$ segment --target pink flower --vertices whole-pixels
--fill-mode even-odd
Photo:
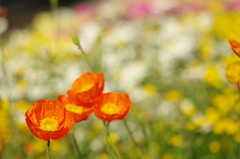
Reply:
[[[147,17],[156,15],[156,13],[154,11],[154,6],[151,2],[143,1],[137,1],[139,2],[134,2],[129,5],[126,12],[128,18],[132,19],[133,18],[145,18]]]
[[[190,2],[186,3],[181,3],[178,5],[166,11],[167,14],[171,14],[176,15],[189,13],[199,11],[205,10],[206,8],[206,6],[200,3],[193,2]]]

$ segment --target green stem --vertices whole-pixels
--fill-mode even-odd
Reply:
[[[128,133],[131,140],[136,148],[137,148],[139,156],[141,157],[139,158],[143,158],[144,154],[143,152],[139,147],[137,143],[133,137],[132,133],[126,121],[124,119],[123,121],[124,125]]]
[[[47,143],[47,159],[50,159],[50,140],[48,140]]]
[[[92,71],[92,68],[88,59],[85,53],[80,44],[78,46],[79,49],[82,53],[85,59],[90,70]]]
[[[80,159],[84,158],[82,156],[82,154],[78,145],[76,141],[76,139],[74,135],[74,128],[73,126],[72,135],[75,148],[76,147],[79,157],[79,159]]]
[[[109,135],[108,133],[110,143],[114,152],[116,156],[116,158],[121,159],[122,158],[116,146],[113,142],[110,136],[110,133]],[[109,131],[107,132],[109,133]]]
[[[108,131],[109,124],[108,122],[104,122],[105,129],[106,139],[107,148],[111,159],[121,159],[121,156],[118,150],[114,144],[110,136],[109,129]]]
[[[75,45],[77,45],[79,49],[83,55],[86,62],[90,70],[93,71],[93,70],[89,61],[86,55],[86,54],[82,48],[79,41],[78,37],[75,35],[71,37],[73,38],[72,39]]]
[[[110,159],[112,158],[113,154],[110,148],[110,145],[108,141],[108,126],[109,124],[105,122],[102,123],[104,123],[105,133],[105,138],[106,142],[107,150],[109,154]]]

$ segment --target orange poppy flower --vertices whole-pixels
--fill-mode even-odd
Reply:
[[[81,104],[91,103],[92,100],[101,94],[102,94],[104,87],[104,75],[101,73],[86,72],[73,82],[71,90],[70,90],[67,92],[69,99],[77,105],[83,105]]]
[[[58,98],[58,102],[59,100],[70,113],[73,117],[75,122],[79,122],[83,120],[87,120],[88,118],[88,117],[93,110],[92,106],[90,105],[92,104],[87,104],[79,106],[80,105],[77,105],[64,95],[59,95]]]
[[[29,110],[25,113],[27,126],[33,135],[45,141],[47,141],[51,139],[54,141],[56,141],[64,137],[69,133],[72,128],[74,121],[73,119],[68,112],[60,102],[48,99],[43,99],[45,100],[39,100],[31,106]]]
[[[122,94],[113,92],[109,92],[111,93],[106,93],[101,95],[98,97],[93,101],[94,113],[97,117],[105,121],[111,122],[113,120],[120,119],[124,119],[131,107],[132,103],[130,98],[127,93]]]
[[[231,46],[231,49],[234,51],[236,55],[240,57],[240,43],[235,40],[231,39],[229,40],[228,40]]]

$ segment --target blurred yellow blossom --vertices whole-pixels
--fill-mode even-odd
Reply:
[[[109,159],[109,155],[106,153],[101,153],[99,157],[99,159]]]
[[[110,136],[109,136],[112,142],[115,144],[119,141],[119,137],[118,136],[116,133],[110,132]]]
[[[231,119],[232,118],[224,118],[224,119],[216,121],[214,125],[213,126],[213,133],[216,134],[220,134],[225,133],[229,135],[232,135],[238,132],[239,128],[239,124]]]
[[[25,144],[24,149],[24,150],[27,154],[38,155],[45,152],[45,146],[46,148],[45,142],[42,142],[42,140],[34,140],[32,141],[31,141]]]
[[[201,127],[202,127],[205,122],[206,121],[205,116],[201,115],[197,116],[193,116],[193,122],[196,126]]]
[[[69,147],[67,146],[68,144],[66,140],[59,140],[59,141],[54,143],[54,146],[51,147],[51,151],[54,153],[61,153],[66,152],[69,150],[67,148]]]
[[[16,103],[16,104],[21,111],[27,111],[30,107],[32,104],[27,102],[26,100],[21,100]]]
[[[173,155],[166,153],[164,154],[163,155],[161,159],[173,159]]]
[[[215,122],[219,120],[220,116],[220,115],[217,108],[211,107],[207,108],[207,110],[205,112],[206,120],[209,121],[214,124]]]
[[[0,137],[2,137],[4,139],[10,139],[10,138],[12,134],[11,130],[10,129],[10,115],[9,110],[2,108],[0,108],[0,115],[1,119],[0,130]],[[4,107],[7,107],[3,105],[1,105]],[[7,105],[8,107],[8,104]]]
[[[225,129],[226,133],[226,134],[231,135],[235,134],[238,130],[239,132],[239,124],[231,119],[232,118],[227,118],[226,120],[225,118],[225,123],[226,129],[225,127],[226,131]]]
[[[209,148],[209,149],[211,153],[215,153],[219,151],[221,147],[221,145],[219,141],[214,141],[210,143]]]
[[[18,88],[21,93],[25,92],[27,88],[27,85],[26,81],[22,80],[18,80],[17,83]]]
[[[148,84],[144,85],[144,88],[149,95],[154,95],[157,91],[156,87],[152,84]]]
[[[200,50],[201,56],[201,58],[205,60],[209,60],[211,59],[211,55],[213,48],[213,44],[211,43],[213,43],[211,38],[206,38],[200,43],[200,47],[199,45],[201,52]]]
[[[222,59],[223,63],[226,65],[227,65],[236,61],[239,61],[239,57],[234,54],[233,53],[232,55],[232,51],[228,51],[231,52],[231,54],[227,56],[223,56]]]
[[[173,90],[168,92],[167,91],[165,98],[170,101],[174,101],[172,102],[177,101],[178,101],[183,98],[181,92],[177,90]]]
[[[236,103],[238,99],[238,94],[234,93],[234,90],[232,89],[225,89],[223,93],[221,94],[219,94],[213,95],[211,99],[212,99],[212,104],[217,107],[219,112],[221,115],[225,115],[229,114],[229,113],[232,109]]]
[[[198,127],[193,123],[191,122],[187,122],[186,124],[186,128],[189,130],[194,130]]]
[[[207,5],[209,9],[210,10],[215,13],[222,13],[224,9],[224,7],[222,3],[218,3],[220,2],[217,0],[212,0],[207,2],[209,3]]]
[[[192,105],[192,103],[185,102],[185,104],[181,104],[181,108],[183,112],[186,117],[191,117],[195,114],[197,110],[196,106]]]
[[[207,83],[213,86],[218,88],[222,86],[223,83],[222,82],[221,78],[217,69],[215,65],[210,65],[206,72],[204,79]]]
[[[168,141],[169,144],[173,146],[181,146],[183,142],[183,139],[181,135],[173,135],[175,136],[171,136]]]
[[[239,35],[240,33],[239,28],[238,26],[240,25],[239,12],[238,13],[234,12],[225,12],[222,14],[216,14],[215,19],[215,21],[213,25],[213,33],[215,33],[220,37],[228,39],[233,39],[240,40]]]
[[[222,124],[226,124],[221,120],[219,120],[215,122],[213,126],[212,130],[214,134],[222,134],[224,132],[225,128],[226,127]]]
[[[240,61],[236,61],[232,63],[231,63],[226,66],[226,73],[227,79],[231,84],[235,84],[240,82]]]
[[[9,109],[10,105],[10,101],[7,99],[2,99],[1,102],[1,107],[6,110]]]

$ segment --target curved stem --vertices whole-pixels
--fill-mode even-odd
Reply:
[[[75,148],[76,146],[77,152],[78,154],[80,159],[82,159],[83,158],[79,147],[76,141],[76,139],[74,135],[74,128],[73,126],[72,135]]]
[[[79,41],[78,37],[75,35],[71,37],[73,38],[72,39],[75,45],[77,45],[79,49],[83,55],[86,62],[90,70],[93,71],[93,70],[89,61],[86,55],[86,54],[82,48]]]
[[[121,156],[118,150],[114,144],[110,136],[109,129],[108,131],[109,124],[108,122],[104,122],[106,137],[106,142],[108,151],[111,159],[121,159]]]
[[[137,143],[133,137],[132,133],[126,121],[124,119],[123,121],[124,125],[129,135],[131,140],[136,148],[137,148],[139,156],[140,156],[141,159],[144,155],[143,151],[139,148],[137,147],[139,147]]]
[[[108,141],[108,123],[102,122],[104,123],[105,133],[105,138],[106,142],[107,150],[109,154],[110,158],[112,158],[112,153],[110,147],[110,145]]]
[[[50,159],[50,140],[48,140],[47,143],[47,159]]]
[[[85,53],[80,44],[78,46],[79,49],[82,53],[85,59],[90,70],[92,71],[92,68],[88,59]]]

